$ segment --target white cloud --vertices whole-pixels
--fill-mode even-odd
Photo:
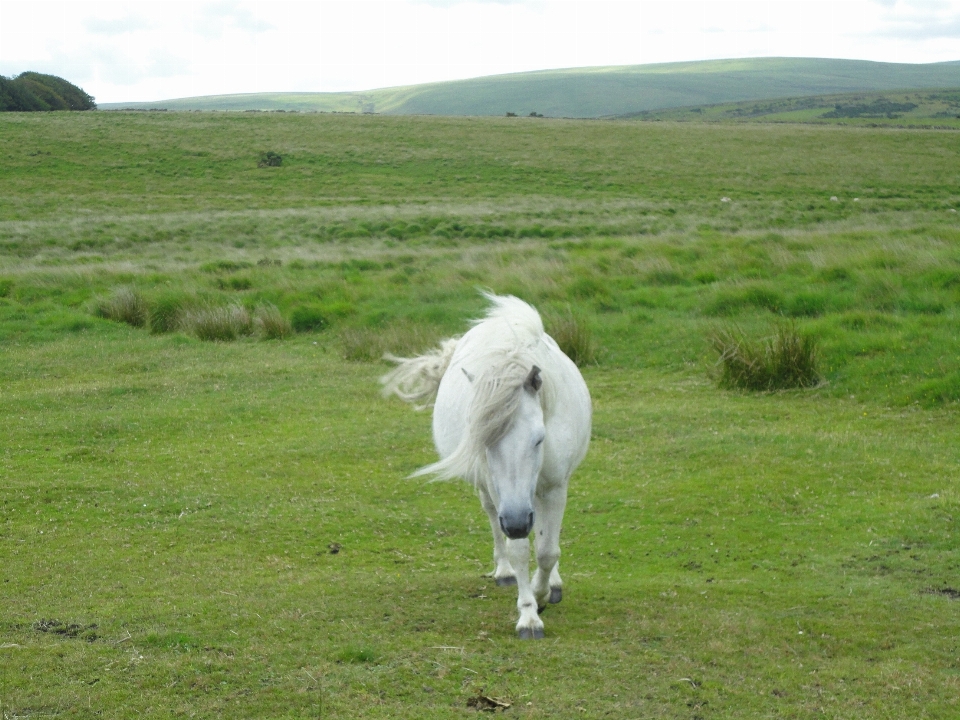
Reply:
[[[430,5],[436,7],[447,8],[468,3],[483,5],[483,4],[490,5],[496,4],[507,5],[531,4],[529,0],[411,0],[412,4]]]
[[[275,28],[273,25],[258,15],[256,11],[238,2],[225,1],[200,4],[195,23],[196,30],[204,37],[220,37],[226,32],[234,30],[246,33],[262,33]]]
[[[884,28],[882,34],[887,37],[920,42],[931,39],[951,38],[960,39],[960,3],[946,2],[942,0],[932,1],[917,0],[910,2],[898,1],[881,3],[889,9],[883,15]]]
[[[732,57],[773,56],[841,57],[906,62],[960,60],[960,0],[932,2],[895,0],[419,0],[317,0],[301,2],[159,2],[151,0],[116,2],[29,2],[0,0],[0,74],[9,75],[30,69],[61,75],[83,87],[101,102],[155,99],[236,92],[357,90],[549,68],[637,64]]]
[[[83,23],[88,33],[115,36],[126,33],[149,29],[150,25],[145,17],[138,15],[126,15],[121,17],[112,18],[94,17],[87,18]]]

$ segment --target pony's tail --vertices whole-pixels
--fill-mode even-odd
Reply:
[[[423,355],[412,358],[402,358],[385,353],[384,358],[398,365],[394,370],[380,378],[384,396],[394,394],[403,400],[412,404],[419,410],[431,406],[436,398],[440,382],[449,364],[458,342],[459,338],[451,338],[441,342],[440,347]]]

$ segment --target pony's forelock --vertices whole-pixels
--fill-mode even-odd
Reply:
[[[453,453],[446,458],[416,471],[415,476],[433,474],[438,481],[460,477],[476,485],[488,476],[486,449],[501,440],[512,428],[523,392],[527,392],[524,384],[534,363],[527,358],[511,356],[504,358],[502,363],[490,366],[472,381],[474,393],[471,403],[467,427],[459,445]]]
[[[545,367],[544,355],[548,351],[544,342],[545,333],[540,315],[532,306],[513,296],[499,296],[484,292],[491,305],[485,317],[474,321],[475,326],[489,321],[501,327],[496,339],[487,338],[458,361],[471,380],[473,393],[466,431],[458,447],[447,457],[415,472],[413,476],[433,475],[437,481],[460,477],[476,485],[486,480],[488,476],[486,449],[504,437],[511,429],[520,404],[525,382],[533,366]],[[412,402],[433,401],[439,380],[434,383],[436,370],[442,366],[444,371],[450,360],[451,347],[444,343],[443,351],[433,355],[401,360],[398,368],[384,378],[386,392],[392,392]],[[549,413],[555,391],[555,382],[549,373],[544,373],[541,386],[537,394],[545,414]],[[431,379],[424,383],[424,375]]]

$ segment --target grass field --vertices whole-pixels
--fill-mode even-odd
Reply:
[[[960,678],[958,415],[960,396],[960,167],[956,132],[843,127],[300,115],[52,114],[0,116],[0,608],[0,711],[3,717],[459,717],[479,692],[508,700],[516,717],[733,718],[774,717],[955,718]],[[520,295],[540,307],[552,328],[572,313],[592,331],[597,361],[583,368],[596,410],[591,452],[573,480],[562,541],[565,600],[545,612],[547,638],[534,644],[513,638],[515,595],[483,577],[492,567],[488,523],[467,486],[404,479],[433,458],[428,416],[377,394],[383,350],[414,351],[462,328],[483,310],[483,287]],[[786,322],[818,338],[825,382],[811,390],[751,395],[717,388],[710,330],[733,326],[758,339]],[[242,307],[252,313],[269,303],[288,319],[323,320],[284,339],[210,342],[156,324],[161,308]],[[96,308],[123,287],[138,294],[153,319],[138,328],[97,316]],[[256,167],[267,150],[283,156],[281,167]]]
[[[463,116],[503,116],[509,111],[524,117],[533,111],[550,117],[598,118],[674,108],[803,96],[876,91],[900,91],[912,88],[960,88],[960,63],[905,64],[818,58],[748,58],[660,64],[545,70],[357,92],[323,93],[263,93],[171,99],[152,102],[106,103],[100,106],[105,109],[233,110],[267,110]]]

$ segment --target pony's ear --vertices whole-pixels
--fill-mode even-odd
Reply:
[[[533,393],[538,392],[542,385],[542,380],[540,376],[540,369],[538,366],[534,365],[524,382],[524,388]]]
[[[464,367],[461,368],[463,373],[470,383],[474,383],[474,376],[469,373]]]

